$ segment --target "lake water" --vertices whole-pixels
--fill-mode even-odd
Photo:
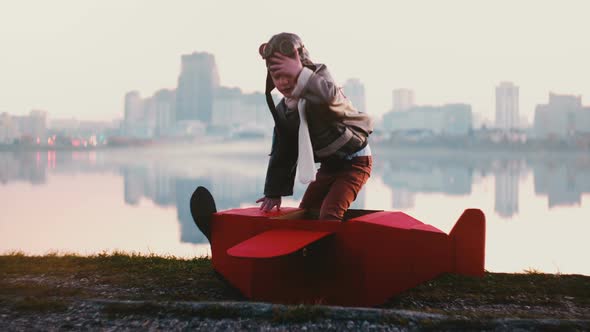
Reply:
[[[207,240],[194,225],[188,207],[189,198],[196,186],[205,186],[213,193],[219,210],[256,205],[254,201],[262,195],[269,148],[269,142],[195,143],[191,145],[81,151],[0,152],[0,253],[20,251],[30,254],[43,254],[51,252],[89,254],[115,250],[187,257],[209,255],[210,249]],[[374,168],[372,176],[352,207],[358,208],[403,211],[448,233],[464,208],[481,208],[487,216],[486,269],[495,272],[519,272],[530,269],[554,273],[590,275],[590,155],[579,153],[507,153],[450,151],[426,149],[409,150],[374,148]],[[296,184],[294,196],[284,199],[283,206],[297,206],[306,187]]]

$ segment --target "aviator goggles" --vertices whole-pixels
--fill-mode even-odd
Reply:
[[[302,45],[296,48],[292,41],[284,39],[278,43],[273,43],[274,45],[269,46],[267,42],[259,46],[259,53],[263,59],[267,59],[271,57],[273,53],[278,52],[289,57],[293,57],[295,53],[295,49],[301,55],[304,46]]]

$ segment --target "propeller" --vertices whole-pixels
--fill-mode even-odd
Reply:
[[[192,195],[190,201],[190,208],[191,214],[195,223],[201,232],[206,236],[211,244],[211,237],[210,230],[212,215],[217,212],[217,211],[214,199],[210,192],[204,187],[198,186]]]

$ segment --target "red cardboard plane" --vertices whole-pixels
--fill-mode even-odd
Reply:
[[[213,267],[246,297],[255,300],[282,303],[330,304],[349,306],[375,306],[383,303],[396,294],[434,278],[443,273],[455,273],[474,276],[484,276],[485,238],[485,217],[482,211],[477,209],[466,209],[448,235],[435,227],[425,224],[402,212],[359,210],[348,210],[343,222],[310,220],[303,209],[285,207],[268,213],[262,212],[258,207],[234,209],[217,212],[213,197],[207,189],[199,186],[191,197],[191,212],[197,225],[210,241]]]

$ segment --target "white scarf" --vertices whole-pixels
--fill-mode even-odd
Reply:
[[[300,183],[307,184],[316,180],[316,169],[311,141],[309,131],[305,110],[306,103],[305,99],[301,98],[298,101],[297,106],[300,119],[298,138],[298,151],[297,174]]]

